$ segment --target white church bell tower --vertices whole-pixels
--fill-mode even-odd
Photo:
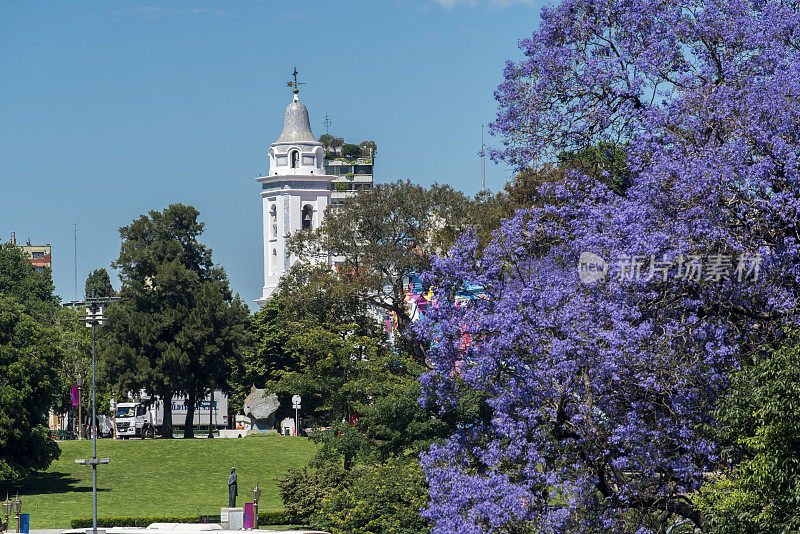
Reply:
[[[321,143],[317,141],[311,130],[307,108],[299,99],[299,85],[295,69],[294,80],[289,85],[293,87],[293,100],[286,108],[282,133],[268,151],[268,175],[255,178],[261,185],[264,243],[264,284],[262,297],[255,301],[262,306],[275,290],[282,275],[287,272],[296,259],[289,254],[287,244],[289,236],[300,229],[317,229],[331,200],[331,181],[336,177],[324,174],[324,150]]]

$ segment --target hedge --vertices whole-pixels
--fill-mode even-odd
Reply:
[[[211,514],[209,515],[171,516],[121,516],[99,517],[97,523],[98,527],[108,528],[116,526],[123,527],[145,527],[153,523],[220,523],[220,514]],[[258,512],[259,525],[276,525],[289,524],[284,511],[278,510],[267,510]],[[80,517],[71,519],[71,529],[93,527],[93,521],[91,517]]]

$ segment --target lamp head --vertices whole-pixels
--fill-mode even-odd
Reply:
[[[6,517],[7,518],[12,512],[12,503],[8,497],[8,494],[6,500],[2,502],[3,513]]]
[[[12,503],[12,507],[14,514],[19,514],[21,511],[22,506],[22,502],[19,498],[18,493],[13,502]]]
[[[254,503],[258,502],[260,498],[261,491],[257,483],[256,485],[252,491],[252,496]]]

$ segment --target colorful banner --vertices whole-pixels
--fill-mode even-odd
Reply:
[[[244,514],[243,529],[250,529],[254,528],[254,507],[253,503],[245,503],[244,508]]]
[[[72,405],[75,406],[79,406],[80,402],[79,394],[79,390],[77,386],[73,386],[71,389],[71,393]]]

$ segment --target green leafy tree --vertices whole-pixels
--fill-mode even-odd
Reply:
[[[24,307],[8,297],[0,295],[0,383],[2,387],[0,398],[0,480],[4,485],[35,470],[46,469],[54,459],[58,458],[60,451],[55,443],[50,439],[46,419],[49,408],[56,402],[61,389],[59,366],[61,355],[58,349],[58,337],[54,327],[44,324],[24,311]]]
[[[48,435],[46,419],[49,408],[56,404],[63,387],[59,372],[62,355],[59,344],[59,338],[53,319],[58,310],[49,273],[33,271],[21,249],[11,244],[1,244],[0,249],[0,484],[7,487],[15,480],[35,470],[47,468],[53,459],[58,458],[60,451]]]
[[[461,233],[469,228],[480,226],[483,218],[482,205],[450,187],[436,184],[425,188],[404,180],[360,190],[340,207],[327,213],[318,230],[299,232],[292,237],[291,249],[302,258],[309,259],[331,255],[337,257],[339,281],[353,291],[358,300],[396,319],[404,350],[410,351],[418,361],[424,361],[424,347],[407,334],[411,319],[405,300],[405,285],[409,275],[421,272],[429,267],[432,254],[444,254]]]
[[[352,393],[349,386],[365,362],[382,358],[388,348],[386,337],[364,303],[350,287],[340,283],[336,274],[326,267],[316,267],[297,263],[282,280],[276,302],[281,308],[277,310],[269,305],[259,312],[254,322],[264,324],[262,316],[277,313],[271,324],[272,328],[278,328],[280,333],[274,332],[259,342],[259,362],[268,369],[269,386],[286,395],[296,393],[303,396],[306,413],[313,413],[319,420],[331,423],[350,416],[352,409]]]
[[[362,154],[361,149],[358,145],[350,144],[343,144],[341,150],[341,155],[347,158],[359,158]]]
[[[331,142],[333,138],[334,137],[329,134],[324,134],[320,136],[318,140],[323,146],[326,150],[327,151],[329,150],[331,146]]]
[[[104,267],[93,271],[88,277],[85,284],[85,294],[87,298],[94,296],[97,297],[111,297],[116,296],[116,292],[113,288],[108,273]]]
[[[421,449],[432,440],[445,435],[446,425],[418,405],[419,391],[418,377],[425,368],[408,354],[395,349],[389,344],[385,328],[352,286],[343,283],[337,275],[326,267],[313,267],[298,263],[284,277],[277,293],[254,316],[252,325],[257,342],[255,351],[245,359],[245,386],[252,384],[275,391],[285,397],[298,393],[303,397],[304,413],[313,415],[320,425],[332,427],[330,431],[314,435],[322,444],[314,465],[343,464],[348,469],[357,462],[382,461]]]
[[[55,317],[55,327],[58,331],[59,341],[59,349],[62,356],[60,368],[61,381],[64,385],[56,402],[52,408],[59,413],[68,412],[70,423],[77,421],[78,410],[72,403],[70,388],[77,385],[79,377],[87,380],[91,380],[91,331],[79,317],[83,310],[64,307],[57,310]],[[90,390],[85,385],[81,393],[82,415],[85,419],[91,410],[91,397],[87,394]],[[100,392],[106,389],[106,384],[102,381],[98,381],[98,409],[103,404]],[[74,426],[71,430],[78,431],[78,427]],[[99,413],[106,413],[103,409]]]
[[[362,155],[367,156],[375,156],[377,153],[377,145],[375,141],[371,140],[365,140],[360,143],[359,146],[361,150]]]
[[[722,437],[730,446],[726,455],[735,463],[734,467],[705,485],[701,493],[704,512],[708,520],[709,531],[722,534],[743,532],[760,533],[800,532],[800,419],[800,332],[793,332],[779,349],[757,356],[752,365],[734,375],[731,392],[718,411]]]
[[[119,230],[123,240],[119,257],[112,265],[120,270],[122,282],[121,302],[109,308],[107,334],[110,345],[104,353],[105,375],[114,379],[119,392],[144,390],[159,397],[164,403],[164,437],[172,437],[171,401],[175,394],[186,394],[187,401],[186,437],[193,437],[192,422],[196,405],[212,387],[230,391],[230,376],[238,369],[241,356],[249,343],[247,307],[239,298],[232,296],[224,269],[212,263],[211,250],[199,242],[204,224],[196,220],[199,214],[194,207],[175,204],[162,211],[152,211]]]
[[[3,242],[0,246],[0,294],[9,296],[22,305],[25,311],[43,320],[52,321],[52,314],[57,305],[57,299],[54,294],[54,288],[49,270],[39,271],[34,271],[28,262],[22,249],[15,245]]]

